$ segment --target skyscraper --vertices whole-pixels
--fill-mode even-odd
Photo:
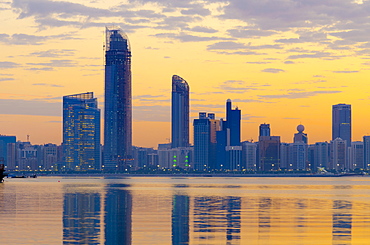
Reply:
[[[220,124],[220,131],[216,132],[217,144],[217,159],[215,169],[230,169],[234,166],[241,167],[241,154],[242,148],[240,147],[241,119],[241,112],[238,108],[232,109],[232,102],[229,98],[226,102],[226,122],[221,119]]]
[[[270,136],[270,124],[267,124],[263,123],[265,124],[260,124],[259,129],[259,136]]]
[[[105,112],[104,116],[105,120],[104,131],[104,169],[112,169],[121,168],[132,159],[132,118],[131,83],[131,52],[128,38],[124,32],[118,27],[106,27],[105,60]]]
[[[351,142],[351,105],[347,104],[338,104],[332,106],[332,140],[335,140],[336,138],[340,138],[347,141],[347,146],[350,146]]]
[[[12,154],[8,154],[12,146],[10,145],[16,143],[16,136],[12,136],[0,135],[0,164],[4,164],[6,168],[9,165],[13,165],[8,161],[12,158]],[[12,164],[15,165],[15,164],[16,163]]]
[[[370,169],[370,136],[363,136],[363,143],[364,147],[363,145],[364,151],[364,164],[363,168],[366,169]]]
[[[210,167],[209,164],[210,153],[211,143],[211,125],[210,121],[205,112],[199,112],[199,119],[194,119],[193,125],[194,127],[194,168],[198,170],[206,170]]]
[[[173,75],[172,80],[172,111],[171,115],[172,125],[171,124],[172,130],[172,148],[183,147],[189,147],[189,85],[184,79],[177,75]]]
[[[100,109],[97,108],[98,103],[92,92],[63,96],[63,140],[64,162],[67,170],[84,170],[93,169],[97,170],[100,169]]]
[[[230,99],[228,99],[226,103],[226,113],[227,127],[230,131],[229,140],[229,146],[240,146],[241,122],[241,110],[239,110],[237,106],[235,109],[232,109],[232,103]]]
[[[264,171],[274,170],[278,170],[280,167],[280,136],[261,136],[260,135],[258,144],[259,156],[258,169]]]

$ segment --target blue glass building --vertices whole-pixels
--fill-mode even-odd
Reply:
[[[229,137],[229,141],[227,145],[230,146],[240,146],[240,142],[241,142],[240,138],[241,132],[241,110],[239,110],[237,106],[235,109],[232,109],[232,103],[230,99],[228,99],[226,103],[226,126],[230,132]]]
[[[209,166],[209,162],[211,145],[211,129],[210,125],[211,125],[210,121],[205,112],[201,112],[198,119],[194,119],[193,125],[194,127],[194,168],[198,170],[208,170]]]
[[[173,75],[172,80],[172,111],[171,115],[172,139],[172,148],[183,147],[189,147],[189,85],[184,79],[177,75]]]
[[[232,102],[229,98],[226,103],[226,121],[221,120],[221,130],[217,134],[217,158],[216,162],[215,169],[232,169],[232,166],[236,166],[241,164],[239,160],[236,162],[232,162],[236,159],[241,159],[240,157],[234,158],[233,156],[235,152],[229,151],[237,148],[230,148],[231,145],[233,147],[241,145],[240,139],[241,129],[241,112],[238,108],[232,109]]]
[[[128,38],[119,27],[106,27],[105,62],[105,110],[104,117],[105,121],[104,128],[104,169],[112,170],[121,169],[132,160],[132,106],[131,83],[131,52]]]
[[[351,142],[351,105],[347,104],[338,104],[332,106],[332,140],[335,140],[336,138],[340,138],[347,141],[347,146],[350,146]]]
[[[92,92],[63,96],[63,149],[64,161],[66,170],[87,170],[91,169],[100,170],[100,109],[98,109],[98,103]]]

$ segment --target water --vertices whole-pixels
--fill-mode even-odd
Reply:
[[[188,178],[142,177],[118,179],[42,177],[35,179],[7,179],[0,186],[0,244],[139,244],[226,244],[230,245],[241,244],[370,244],[370,177],[332,178]]]

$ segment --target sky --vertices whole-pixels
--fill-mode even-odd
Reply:
[[[258,140],[258,128],[261,123],[270,123],[272,135],[280,135],[283,142],[291,142],[298,124],[304,124],[310,143],[331,140],[331,109],[333,104],[344,103],[352,105],[352,116],[353,140],[362,140],[362,136],[370,133],[370,82],[370,1],[328,0],[236,0],[229,1],[213,0],[129,0],[125,1],[105,0],[54,1],[46,0],[0,0],[0,134],[17,136],[19,140],[26,140],[28,134],[33,144],[55,143],[60,144],[62,140],[62,96],[93,91],[102,109],[104,104],[104,30],[107,25],[120,26],[129,37],[132,53],[133,125],[133,143],[138,146],[155,147],[159,143],[170,142],[171,78],[175,74],[185,79],[190,87],[191,122],[202,111],[217,113],[216,118],[224,118],[226,100],[230,99],[242,112],[242,140]]]

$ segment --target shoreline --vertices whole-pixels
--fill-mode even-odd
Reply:
[[[223,178],[231,178],[236,177],[241,178],[245,177],[246,178],[264,178],[268,177],[275,178],[284,178],[289,177],[299,178],[316,177],[320,178],[354,177],[366,177],[370,176],[370,175],[356,174],[136,174],[114,173],[103,173],[92,174],[87,173],[83,174],[46,174],[38,175],[38,177],[70,177],[75,178],[79,177],[83,178],[92,177],[115,178],[119,178],[142,177],[157,177],[184,178],[188,177],[193,178],[197,177],[206,178],[220,177]]]

